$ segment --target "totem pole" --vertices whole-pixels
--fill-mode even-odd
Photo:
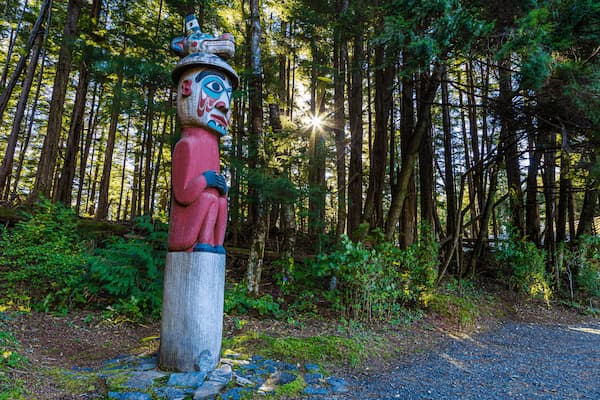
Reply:
[[[160,364],[163,369],[186,371],[214,369],[219,361],[222,335],[225,268],[225,250],[223,246],[227,217],[227,182],[220,173],[219,138],[227,134],[231,115],[230,107],[232,91],[240,81],[233,68],[225,61],[234,54],[233,36],[227,33],[217,37],[202,33],[195,15],[186,16],[186,36],[173,39],[170,47],[182,57],[172,72],[173,81],[177,84],[177,113],[183,135],[174,148],[172,160],[172,200],[164,283],[160,354]]]

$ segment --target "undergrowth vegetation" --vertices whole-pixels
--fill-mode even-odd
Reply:
[[[129,234],[100,239],[80,228],[80,222],[71,209],[46,200],[36,204],[20,223],[0,231],[0,307],[26,311],[32,309],[40,311],[65,313],[74,308],[101,309],[105,317],[116,322],[155,319],[161,315],[162,283],[167,237],[167,226],[144,217],[138,218]],[[448,288],[455,284],[449,276],[440,287],[436,286],[439,263],[439,244],[431,230],[424,226],[416,243],[404,250],[384,240],[380,233],[374,232],[362,242],[354,242],[345,236],[334,246],[315,257],[302,261],[292,258],[277,261],[271,266],[275,270],[271,287],[259,297],[249,296],[244,282],[228,282],[225,291],[225,312],[230,315],[251,315],[294,321],[307,317],[322,317],[361,323],[399,323],[414,319],[422,308],[457,319],[458,326],[469,325],[476,313],[475,295]],[[494,251],[504,283],[523,295],[542,298],[548,303],[552,296],[564,296],[593,308],[600,297],[600,238],[596,236],[581,237],[577,247],[560,246],[556,270],[548,267],[548,254],[528,241],[512,235]]]

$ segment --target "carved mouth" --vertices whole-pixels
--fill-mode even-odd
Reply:
[[[217,125],[220,125],[226,129],[228,126],[228,121],[223,117],[219,115],[213,114],[212,114],[209,116],[219,124]]]

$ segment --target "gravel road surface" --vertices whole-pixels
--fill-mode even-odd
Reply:
[[[374,373],[367,379],[351,380],[351,391],[343,399],[549,399],[600,399],[600,322],[587,325],[565,326],[529,324],[510,322],[493,331],[470,338],[455,338],[433,352],[415,356],[389,370]]]

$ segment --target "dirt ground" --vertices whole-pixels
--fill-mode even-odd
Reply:
[[[105,361],[121,355],[148,355],[158,351],[159,322],[146,324],[114,323],[104,320],[99,313],[83,312],[73,312],[65,316],[56,316],[49,314],[32,312],[17,314],[5,314],[2,323],[2,330],[12,331],[21,344],[22,353],[33,363],[30,371],[12,370],[10,374],[24,382],[27,389],[36,399],[60,399],[83,398],[70,396],[61,385],[54,381],[53,374],[42,372],[56,369],[97,368]],[[362,327],[371,330],[386,338],[390,349],[400,349],[393,352],[394,361],[415,353],[433,349],[453,335],[468,335],[490,330],[507,320],[547,324],[573,324],[588,322],[591,318],[559,305],[548,308],[543,302],[518,300],[510,294],[496,294],[492,302],[482,307],[479,317],[469,327],[461,327],[451,318],[433,314],[428,314],[414,322],[397,326]],[[237,318],[225,317],[224,335],[230,337],[248,331],[256,331],[275,336],[303,337],[338,333],[338,323],[321,320],[303,320],[301,324],[290,324],[281,321],[263,320],[245,316]],[[386,367],[387,361],[374,357],[365,364],[353,369],[340,364],[339,371],[359,377],[366,371]],[[244,319],[244,326],[240,327],[240,318]]]

